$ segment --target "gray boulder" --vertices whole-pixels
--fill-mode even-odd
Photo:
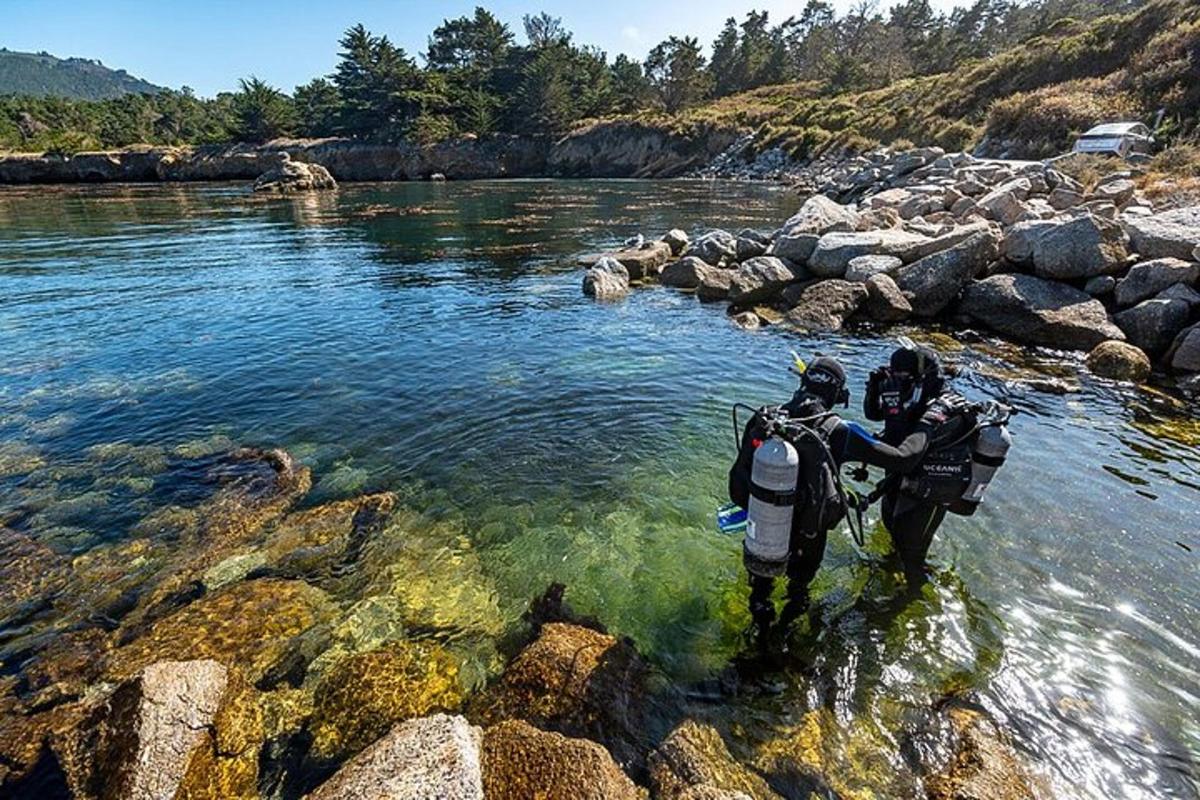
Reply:
[[[284,194],[308,191],[336,189],[337,183],[325,167],[320,165],[284,160],[276,167],[259,176],[252,187],[254,192],[270,192]]]
[[[690,244],[690,240],[686,232],[680,229],[673,229],[663,236],[662,241],[670,247],[673,256],[678,256],[684,253]]]
[[[1093,199],[1109,201],[1116,206],[1122,206],[1133,199],[1136,187],[1133,181],[1126,178],[1122,178],[1099,184],[1092,194]]]
[[[1086,357],[1086,363],[1090,371],[1099,376],[1115,380],[1141,382],[1150,375],[1152,366],[1149,357],[1136,346],[1121,341],[1106,341],[1096,346]]]
[[[1047,199],[1052,208],[1061,211],[1078,206],[1084,202],[1084,197],[1079,191],[1067,186],[1059,186],[1052,190]]]
[[[924,258],[930,255],[955,247],[980,233],[995,232],[996,227],[984,220],[965,225],[958,225],[923,242],[916,243],[904,259],[906,263]]]
[[[410,720],[396,726],[386,735],[347,762],[327,781],[309,796],[307,800],[426,800],[431,797],[446,800],[484,800],[480,754],[481,732],[460,716],[437,715]]]
[[[822,236],[808,262],[809,269],[816,277],[843,277],[851,260],[863,255],[891,255],[907,262],[915,260],[921,246],[930,242],[928,237],[899,230],[875,231],[849,233],[837,232]]]
[[[687,256],[665,267],[659,275],[660,282],[667,287],[686,289],[696,289],[702,282],[704,275],[709,272],[730,272],[713,266],[694,256]]]
[[[1065,349],[1090,350],[1101,342],[1110,339],[1124,340],[1125,336],[1121,329],[1111,323],[1102,304],[1085,293],[1068,285],[1027,275],[1002,274],[969,284],[963,292],[958,309],[973,321],[1022,343]]]
[[[1018,178],[1000,185],[978,199],[976,207],[985,217],[1006,226],[1014,224],[1022,219],[1028,210],[1023,202],[1028,197],[1033,185],[1028,178]]]
[[[753,311],[745,311],[733,315],[730,319],[734,325],[744,330],[756,330],[761,327],[762,322],[759,316]]]
[[[1181,283],[1177,283],[1169,287],[1161,292],[1156,296],[1161,299],[1169,299],[1179,300],[1187,303],[1191,309],[1200,308],[1200,293],[1189,286]]]
[[[599,300],[610,300],[622,297],[630,291],[630,277],[629,272],[621,262],[611,257],[603,257],[587,270],[583,279],[583,293]]]
[[[1034,259],[1034,255],[1037,243],[1043,233],[1057,226],[1058,222],[1046,220],[1034,220],[1017,223],[1008,228],[1005,234],[1002,246],[1002,253],[1007,260],[1017,265],[1031,265]]]
[[[736,241],[736,260],[740,262],[764,255],[767,251],[769,242],[764,242],[759,239],[746,236],[739,236]]]
[[[1175,372],[1200,373],[1200,323],[1189,327],[1180,332],[1173,343],[1167,355],[1166,361]]]
[[[728,299],[733,278],[736,273],[732,270],[711,267],[700,274],[700,281],[696,288],[696,294],[699,300],[707,302],[712,301],[722,301]]]
[[[769,249],[768,254],[789,260],[796,263],[806,263],[810,258],[815,250],[821,237],[814,234],[797,234],[795,235],[782,235],[774,241]]]
[[[640,247],[614,252],[610,257],[620,262],[627,270],[632,280],[638,280],[658,274],[663,266],[669,262],[672,256],[671,247],[666,242],[647,242]]]
[[[1119,224],[1090,215],[1084,215],[1043,230],[1033,243],[1033,272],[1040,277],[1058,280],[1068,280],[1093,277],[1097,275],[1118,273],[1125,269],[1128,260],[1127,239]]]
[[[867,299],[869,292],[864,284],[835,279],[814,283],[803,290],[796,305],[785,315],[785,321],[792,326],[805,331],[814,332],[840,330],[846,319],[855,313]]]
[[[912,306],[891,277],[883,273],[876,273],[866,280],[865,285],[868,291],[868,296],[859,311],[870,319],[880,322],[900,322],[912,315]]]
[[[903,265],[903,261],[897,257],[884,255],[868,255],[852,259],[849,263],[846,270],[845,279],[852,282],[865,282],[872,276],[878,274],[894,275]]]
[[[999,255],[999,237],[993,230],[977,234],[966,241],[948,250],[928,256],[900,270],[896,275],[896,284],[909,300],[914,316],[931,317],[941,313],[969,281],[979,276]]]
[[[1200,205],[1171,210],[1151,215],[1123,215],[1122,223],[1131,241],[1132,249],[1145,259],[1168,258],[1193,259],[1193,253],[1200,245]]]
[[[737,238],[732,234],[723,230],[713,230],[698,238],[693,244],[689,253],[714,266],[718,266],[726,262],[736,261],[737,252]]]
[[[98,712],[96,729],[89,734],[91,764],[87,770],[86,783],[101,798],[176,798],[191,761],[200,748],[207,743],[228,682],[227,668],[211,659],[181,662],[159,662],[146,667],[134,678],[120,685]]]
[[[1200,277],[1200,264],[1173,258],[1162,258],[1136,264],[1131,268],[1126,276],[1117,283],[1115,290],[1115,300],[1120,307],[1131,306],[1151,297],[1176,284],[1194,284]]]
[[[745,304],[759,302],[769,298],[800,277],[795,269],[782,259],[771,256],[763,256],[744,262],[733,275],[729,292],[729,299],[736,304]]]
[[[782,227],[782,234],[789,236],[800,234],[823,234],[836,231],[855,231],[859,221],[858,214],[851,208],[843,206],[823,195],[815,195],[807,199],[798,212],[786,221]]]
[[[1152,298],[1115,315],[1114,320],[1117,325],[1125,334],[1128,341],[1140,348],[1153,358],[1166,352],[1171,346],[1176,337],[1188,323],[1190,315],[1190,306],[1182,300]]]

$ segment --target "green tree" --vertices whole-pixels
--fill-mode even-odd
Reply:
[[[341,99],[338,89],[327,78],[317,78],[296,88],[293,97],[298,119],[298,128],[303,135],[311,137],[324,137],[336,134],[338,117],[341,112]]]
[[[652,89],[640,63],[623,54],[619,54],[610,66],[613,100],[613,109],[618,112],[627,113],[646,108],[652,101]]]
[[[698,40],[694,37],[677,38],[673,36],[655,47],[648,55],[645,64],[646,74],[658,100],[666,110],[673,113],[701,102],[710,94],[710,79],[705,69],[706,63]]]
[[[523,20],[523,25],[529,45],[534,48],[542,48],[569,44],[573,35],[563,26],[561,18],[553,17],[543,12],[536,15],[524,15]]]
[[[233,99],[234,115],[233,135],[240,141],[260,143],[295,132],[296,122],[295,110],[289,98],[278,90],[256,77],[240,80],[240,89]]]
[[[426,58],[429,68],[448,72],[459,70],[485,75],[500,64],[513,44],[513,35],[507,26],[485,9],[477,6],[473,16],[444,21],[430,36]]]
[[[423,73],[403,50],[394,46],[386,36],[375,37],[360,24],[346,31],[341,41],[340,60],[332,79],[341,96],[341,105],[337,125],[339,132],[351,136],[393,141],[403,138],[431,100]]]

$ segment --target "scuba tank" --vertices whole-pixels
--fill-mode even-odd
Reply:
[[[972,453],[971,482],[957,505],[963,510],[950,509],[967,517],[972,515],[978,507],[995,474],[1004,463],[1008,452],[1012,444],[1012,439],[1006,425],[1001,421],[982,428],[977,436]]]
[[[799,468],[799,456],[795,447],[781,437],[773,435],[756,449],[752,464],[750,494],[744,549],[746,565],[751,572],[763,576],[775,576],[783,573],[789,554],[792,524],[795,507]]]

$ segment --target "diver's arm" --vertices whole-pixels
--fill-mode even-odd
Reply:
[[[857,423],[843,421],[833,432],[830,438],[831,450],[837,463],[860,462],[881,468],[888,472],[907,473],[918,464],[928,448],[930,439],[927,427],[922,425],[897,446],[891,446],[877,439]]]

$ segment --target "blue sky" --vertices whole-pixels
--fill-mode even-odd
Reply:
[[[23,51],[46,51],[55,55],[95,58],[156,83],[177,88],[186,84],[205,97],[235,87],[238,78],[253,74],[289,91],[297,84],[330,71],[336,62],[337,40],[343,30],[360,21],[415,54],[423,52],[429,32],[445,18],[470,14],[476,5],[484,5],[519,33],[522,14],[546,11],[561,18],[581,42],[598,45],[613,55],[621,51],[639,58],[669,34],[697,35],[708,45],[728,16],[742,17],[749,9],[767,9],[777,20],[798,12],[804,0],[560,0],[416,2],[409,0],[348,0],[320,3],[297,0],[208,0],[141,2],[130,0],[0,0],[0,46]],[[935,0],[935,5],[948,9],[954,0]],[[833,0],[842,11],[852,0]]]

